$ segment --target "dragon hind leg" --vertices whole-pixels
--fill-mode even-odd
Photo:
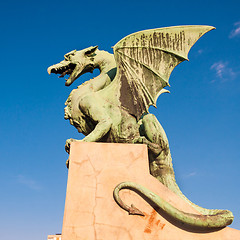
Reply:
[[[203,208],[191,202],[181,191],[175,180],[175,176],[173,168],[172,161],[168,140],[165,132],[155,116],[152,114],[148,114],[143,117],[142,122],[141,129],[142,135],[150,142],[156,145],[157,144],[161,150],[157,156],[156,152],[152,151],[150,146],[148,143],[149,159],[149,166],[151,175],[158,179],[161,183],[167,187],[201,213],[208,215],[218,214],[223,210],[213,209],[209,209]]]
[[[166,136],[165,132],[155,116],[152,114],[148,114],[143,117],[142,122],[142,133],[146,139],[152,143],[153,144],[158,145],[161,150],[158,155],[156,152],[152,151],[151,147],[148,147],[149,151],[149,161],[150,173],[166,186],[170,188],[169,184],[169,177],[175,179],[172,163],[167,136]]]

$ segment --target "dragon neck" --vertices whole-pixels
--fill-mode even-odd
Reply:
[[[100,70],[100,74],[106,74],[113,69],[116,68],[116,64],[115,62],[114,55],[109,53],[105,51],[96,50],[96,55],[94,57],[94,67],[99,69]]]

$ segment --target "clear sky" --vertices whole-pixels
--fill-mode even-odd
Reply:
[[[232,226],[240,230],[240,208],[239,204],[240,194],[239,186],[240,180],[240,143],[240,110],[240,2],[236,0],[222,1],[161,1],[155,0],[141,1],[79,1],[44,1],[14,1],[2,1],[0,10],[1,84],[0,93],[1,99],[0,116],[1,156],[0,180],[1,184],[0,207],[0,224],[1,240],[39,240],[46,239],[47,235],[61,232],[67,177],[65,162],[68,157],[64,150],[65,140],[69,138],[82,138],[68,121],[64,120],[64,103],[72,89],[93,75],[87,74],[67,88],[63,79],[58,79],[56,75],[50,76],[46,72],[47,67],[62,60],[64,54],[74,49],[80,50],[89,46],[99,45],[99,49],[112,51],[111,47],[126,35],[140,30],[178,25],[215,25],[216,30],[209,32],[199,40],[191,50],[189,56],[190,61],[180,64],[173,72],[170,78],[171,94],[161,95],[157,102],[158,110],[151,108],[165,129],[169,139],[177,181],[185,195],[195,203],[208,208],[230,209],[236,217]]]

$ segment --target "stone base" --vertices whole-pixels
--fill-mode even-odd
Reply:
[[[56,234],[58,235],[48,235],[48,236],[47,240],[61,240],[61,234]]]
[[[149,173],[147,149],[145,145],[94,143],[75,142],[71,144],[70,161],[64,217],[62,233],[62,240],[159,240],[218,240],[235,240],[240,239],[240,231],[233,229],[227,227],[217,231],[201,231],[186,227],[165,216],[159,211],[155,209],[133,191],[127,190],[122,190],[120,194],[124,202],[129,205],[132,203],[146,215],[144,216],[128,215],[128,213],[119,207],[113,199],[113,191],[116,185],[125,181],[132,181],[140,184],[148,188],[163,198],[176,207],[186,212],[197,213],[197,211],[168,189],[153,177]]]

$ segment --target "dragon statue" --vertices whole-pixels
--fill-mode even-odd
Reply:
[[[113,48],[114,54],[99,50],[97,46],[87,48],[80,51],[75,50],[66,54],[63,61],[48,68],[48,73],[60,74],[60,78],[69,75],[64,85],[69,86],[84,73],[91,72],[97,68],[101,71],[97,77],[83,83],[71,92],[65,104],[65,119],[69,119],[71,124],[76,127],[79,132],[84,134],[85,138],[81,140],[70,139],[66,141],[65,149],[69,153],[71,141],[127,143],[138,143],[147,144],[148,148],[150,173],[171,190],[194,207],[201,214],[197,215],[184,212],[175,208],[144,187],[132,182],[123,182],[114,189],[114,197],[119,206],[132,214],[144,214],[134,206],[128,207],[119,196],[119,191],[124,188],[130,189],[147,198],[168,214],[183,223],[193,226],[205,228],[218,228],[225,227],[233,222],[233,214],[227,210],[211,210],[199,207],[188,200],[181,192],[176,182],[167,137],[162,127],[155,116],[149,113],[148,109],[150,105],[156,106],[156,101],[160,94],[167,92],[164,88],[169,85],[169,78],[172,71],[177,65],[188,58],[188,52],[198,39],[207,32],[215,28],[209,26],[178,26],[141,31],[130,35],[118,42]]]

